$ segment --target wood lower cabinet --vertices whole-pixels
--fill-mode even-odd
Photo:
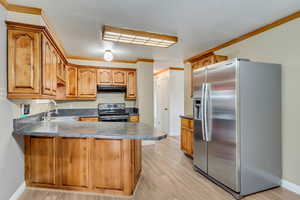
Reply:
[[[129,122],[139,122],[139,115],[132,115],[130,116],[129,117]]]
[[[78,68],[78,97],[81,98],[96,98],[97,93],[96,76],[96,69],[92,68],[84,67],[82,68]]]
[[[64,186],[87,187],[88,187],[89,175],[89,142],[87,138],[62,138],[59,145],[60,149],[61,157],[61,184]]]
[[[66,97],[72,97],[70,98],[77,97],[78,95],[77,90],[78,86],[78,82],[77,76],[78,72],[77,67],[71,66],[66,66]]]
[[[20,29],[16,30],[12,29],[8,29],[8,97],[15,95],[36,95],[40,93],[41,86],[40,83],[41,78],[40,73],[40,58],[41,46],[41,34],[38,32],[25,29],[24,30]]]
[[[26,184],[29,186],[62,189],[110,194],[127,195],[132,195],[141,173],[141,141],[137,140],[130,140],[83,138],[47,137],[41,137],[25,136],[25,174]]]
[[[122,152],[123,152],[122,145],[122,140],[116,140],[94,139],[94,150],[92,156],[93,161],[95,166],[94,168],[95,188],[100,189],[106,189],[123,190],[123,182],[122,171],[121,171],[123,163]]]
[[[99,118],[97,117],[81,117],[80,116],[79,121],[95,122],[98,122],[99,120]]]
[[[193,120],[185,118],[181,118],[181,150],[186,154],[190,156],[193,156],[194,146],[194,129]]]
[[[55,147],[56,143],[55,138],[51,137],[27,137],[25,141],[25,178],[27,183],[38,184],[50,185],[54,185],[57,183],[57,179],[55,175],[57,169],[55,163],[56,154]]]

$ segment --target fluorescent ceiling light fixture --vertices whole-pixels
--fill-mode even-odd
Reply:
[[[112,50],[105,50],[104,55],[104,60],[109,62],[113,60],[113,55],[111,51]]]
[[[177,43],[178,39],[176,36],[172,36],[160,34],[141,31],[136,30],[132,30],[120,28],[109,26],[104,26],[103,29],[102,39],[108,41],[130,44],[147,46],[156,47],[167,48]]]

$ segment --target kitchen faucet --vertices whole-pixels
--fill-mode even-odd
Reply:
[[[44,119],[48,121],[51,119],[51,112],[52,114],[50,105],[52,102],[55,107],[55,112],[54,112],[57,116],[58,112],[58,109],[57,104],[55,100],[49,100],[48,109],[47,113],[45,113]]]

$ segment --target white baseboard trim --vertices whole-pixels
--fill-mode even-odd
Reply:
[[[300,186],[290,182],[286,180],[281,180],[281,186],[286,189],[296,193],[300,195]]]
[[[15,192],[10,198],[9,200],[18,200],[25,190],[26,186],[25,182],[23,182]]]

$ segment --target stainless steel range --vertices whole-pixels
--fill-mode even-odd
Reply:
[[[124,122],[128,121],[129,117],[129,114],[126,112],[125,103],[115,103],[113,104],[102,103],[98,104],[98,114],[101,121],[107,121],[120,122]]]

